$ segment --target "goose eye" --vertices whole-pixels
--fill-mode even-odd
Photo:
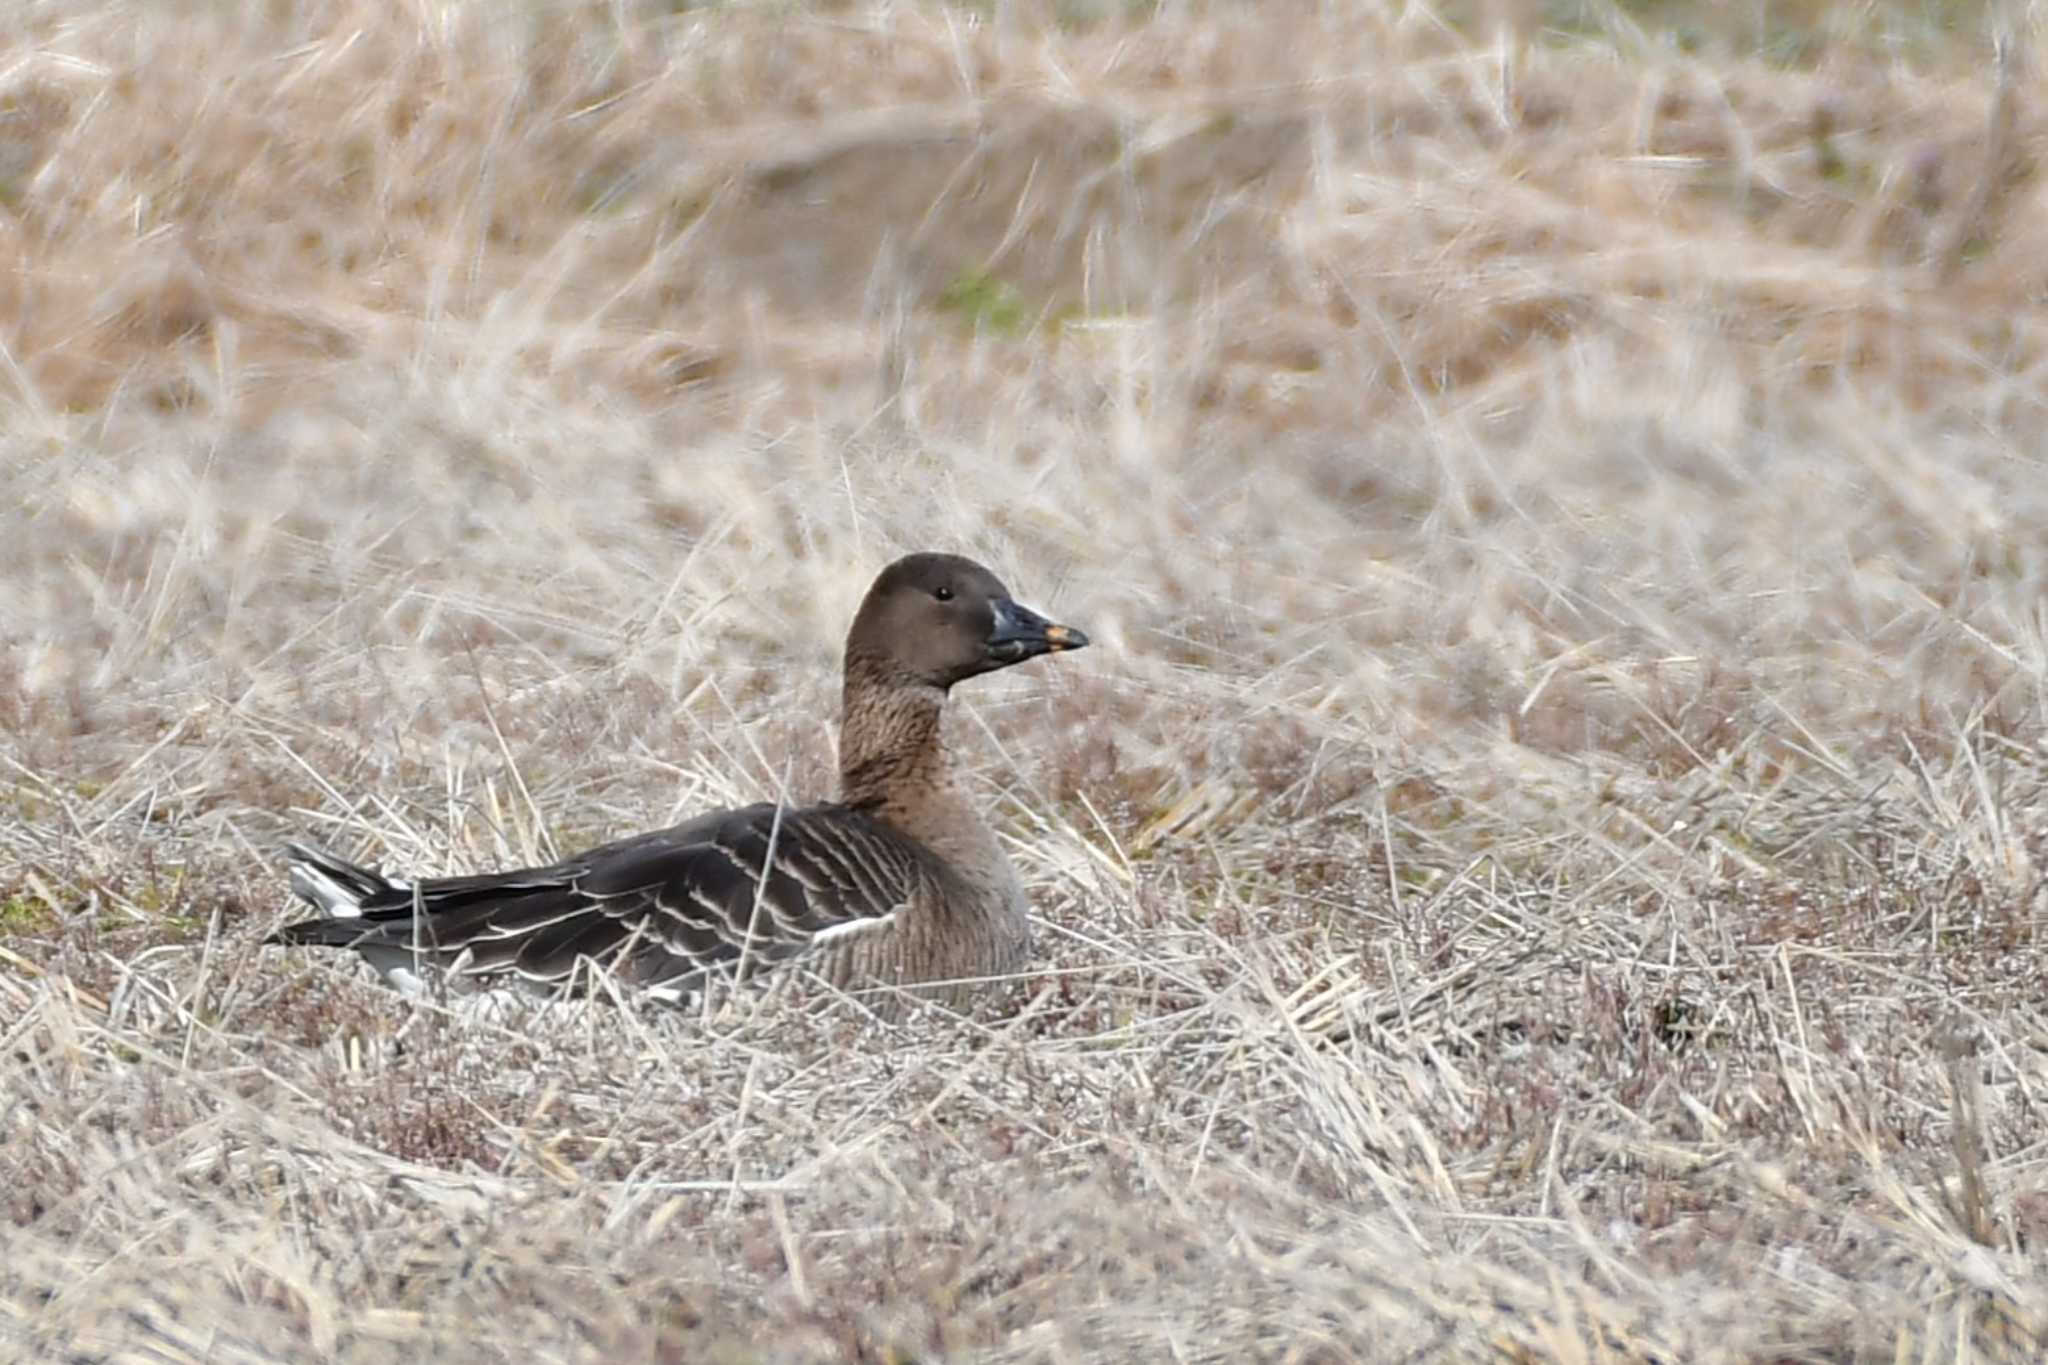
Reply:
[[[934,595],[937,600],[944,602],[953,600],[955,591],[949,586],[941,586],[934,589]]]

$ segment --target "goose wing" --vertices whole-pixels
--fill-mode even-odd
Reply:
[[[675,827],[604,845],[551,866],[487,875],[404,882],[299,845],[291,848],[293,888],[327,913],[280,929],[271,941],[353,947],[391,975],[425,958],[468,976],[510,974],[545,987],[569,983],[585,962],[609,969],[625,980],[673,999],[694,990],[710,971],[756,970],[823,943],[887,929],[929,875],[924,851],[852,807],[828,806],[793,809],[765,803],[707,815]]]

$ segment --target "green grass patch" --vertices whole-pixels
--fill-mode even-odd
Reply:
[[[37,934],[56,927],[57,921],[56,915],[46,903],[25,893],[0,898],[0,934],[11,936]]]
[[[1007,337],[1019,335],[1028,323],[1028,311],[1021,295],[1015,287],[984,271],[975,270],[962,273],[949,284],[940,296],[939,305],[943,310],[956,314],[978,332]]]

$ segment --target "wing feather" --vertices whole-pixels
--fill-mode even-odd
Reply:
[[[403,884],[314,850],[293,850],[294,860],[319,869],[302,894],[329,913],[280,930],[277,940],[354,947],[377,961],[403,949],[471,977],[511,973],[547,986],[575,982],[581,963],[595,964],[671,999],[684,997],[710,973],[731,970],[744,959],[750,970],[802,954],[817,943],[837,943],[889,930],[895,915],[933,874],[930,854],[857,810],[839,805],[792,809],[759,803],[596,848],[548,867]],[[335,888],[341,888],[348,904],[337,909]]]

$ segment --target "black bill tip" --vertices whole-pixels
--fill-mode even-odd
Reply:
[[[1083,648],[1090,643],[1088,636],[1078,628],[1050,621],[1032,610],[1010,601],[1002,601],[995,604],[994,621],[985,645],[989,658],[1000,664],[1012,664],[1044,654]]]

